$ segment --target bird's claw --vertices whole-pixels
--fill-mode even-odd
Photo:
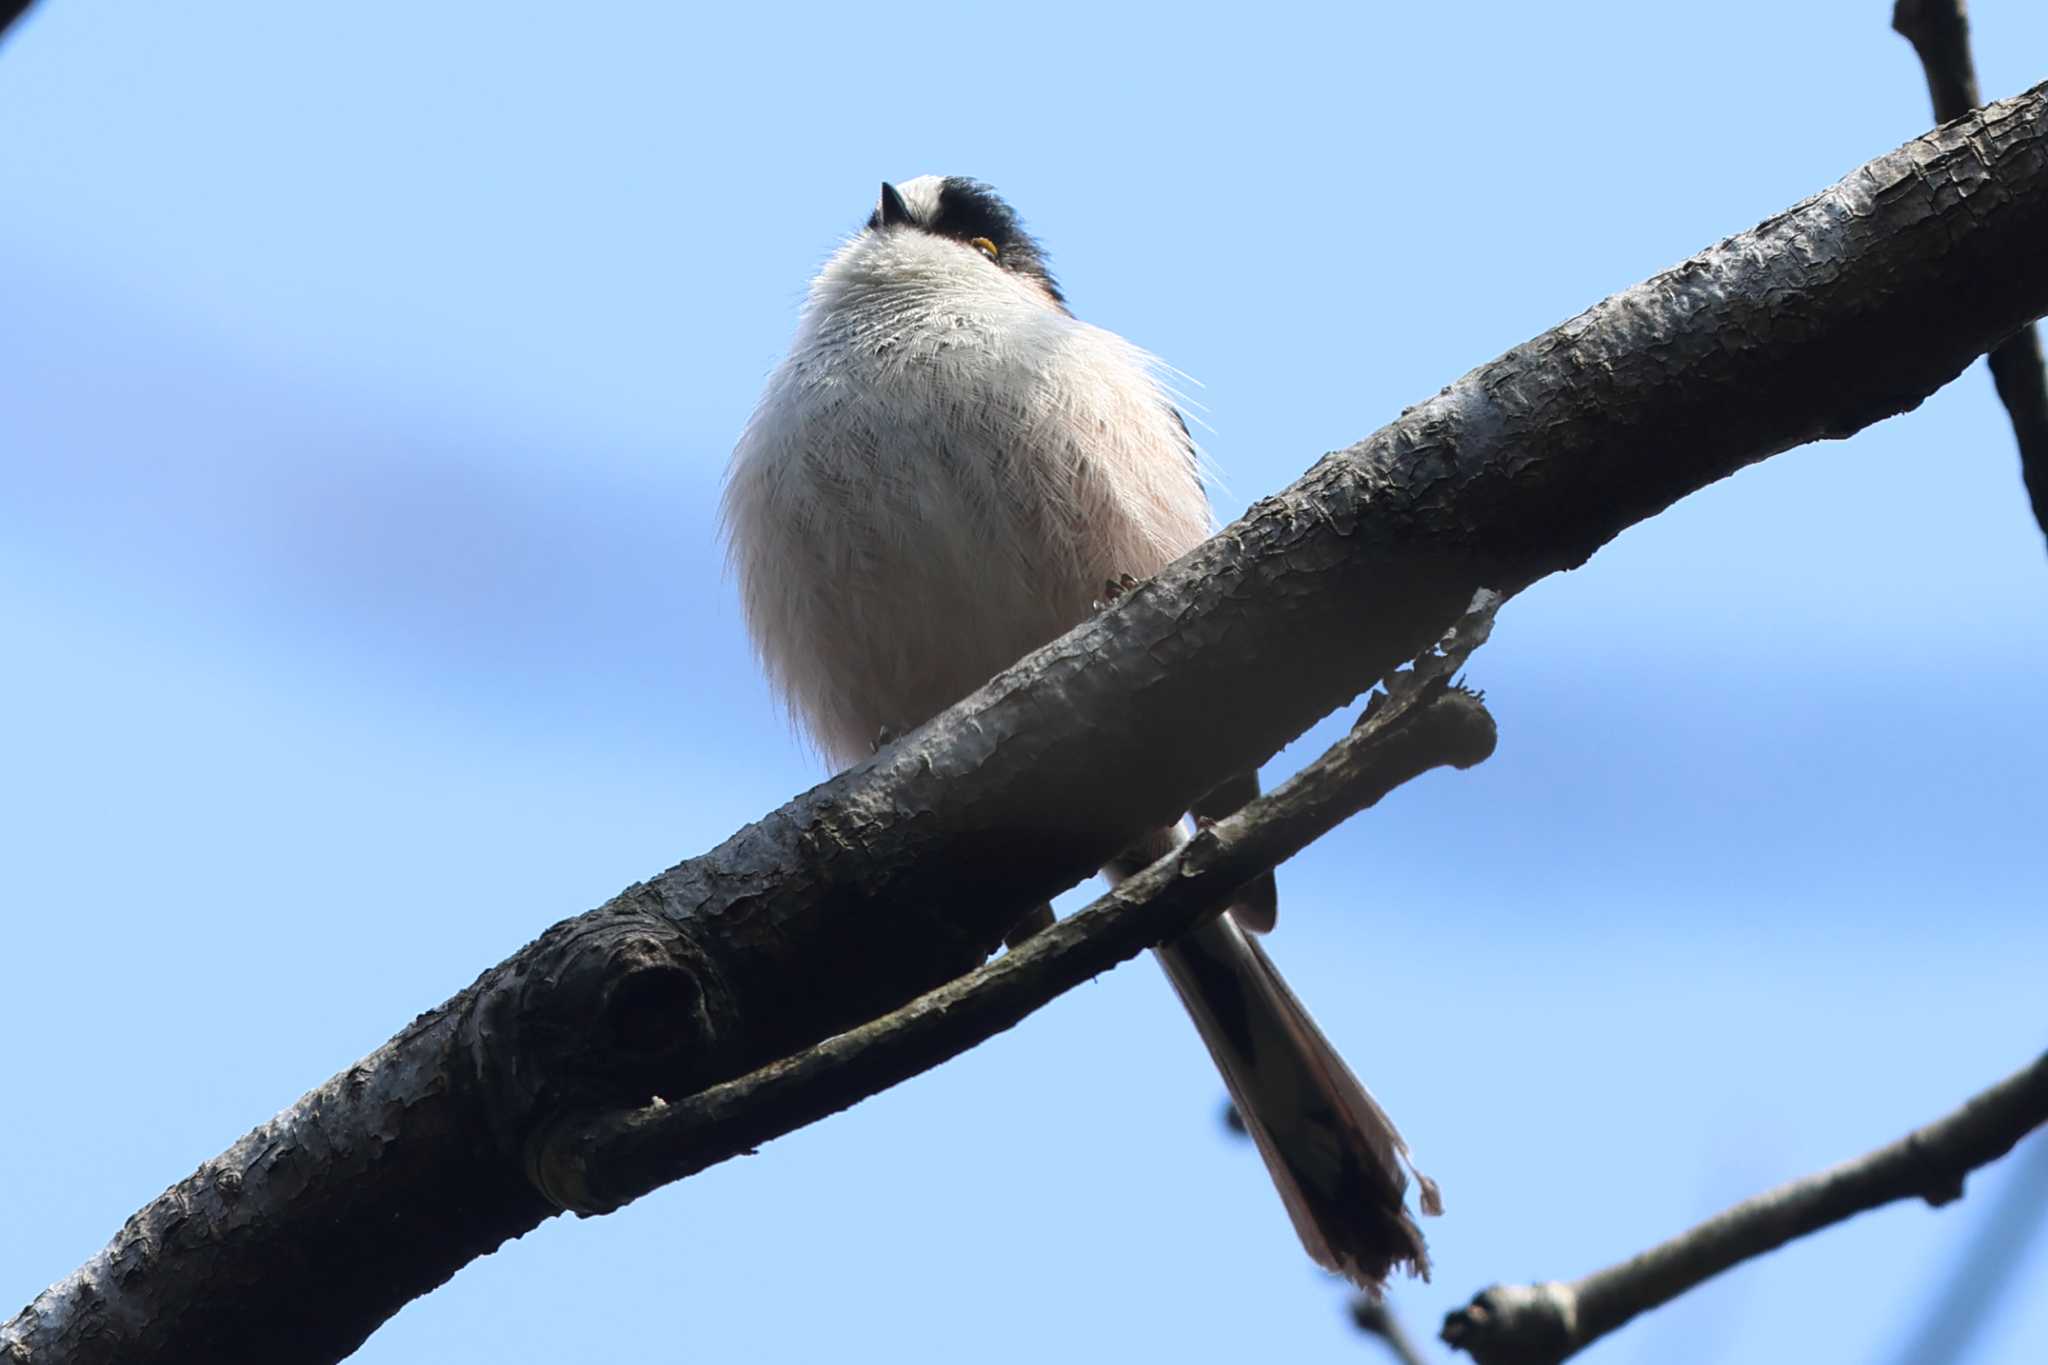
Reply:
[[[1131,573],[1124,573],[1105,581],[1103,596],[1093,602],[1094,610],[1101,611],[1114,604],[1138,585],[1139,580]]]

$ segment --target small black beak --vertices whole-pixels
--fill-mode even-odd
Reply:
[[[893,185],[885,182],[881,185],[879,202],[876,215],[879,226],[887,227],[911,223],[910,212],[903,198]]]

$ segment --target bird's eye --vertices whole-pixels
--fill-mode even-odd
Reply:
[[[982,252],[993,262],[999,259],[999,249],[991,240],[985,237],[976,237],[971,239],[968,244],[974,248]]]

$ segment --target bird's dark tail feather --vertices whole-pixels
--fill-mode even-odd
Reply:
[[[1408,1174],[1414,1173],[1424,1214],[1442,1211],[1438,1187],[1414,1168],[1400,1132],[1317,1027],[1258,944],[1225,914],[1156,953],[1213,1058],[1308,1253],[1316,1262],[1376,1295],[1397,1266],[1428,1279],[1429,1263],[1423,1236],[1404,1205]]]

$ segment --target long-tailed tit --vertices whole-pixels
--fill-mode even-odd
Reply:
[[[821,748],[842,764],[866,757],[881,736],[913,728],[1086,617],[1108,581],[1152,574],[1208,536],[1212,522],[1192,441],[1147,352],[1072,315],[1038,245],[993,190],[973,180],[927,176],[882,189],[878,208],[814,279],[788,356],[774,373],[733,457],[722,512],[748,623],[768,677]],[[1312,1258],[1372,1288],[1400,1263],[1427,1274],[1425,1245],[1404,1206],[1406,1150],[1398,1133],[1244,930],[1271,927],[1275,901],[1270,877],[1244,890],[1233,910],[1157,953],[1208,1048]],[[1142,842],[1106,872],[1125,876],[1184,838],[1176,827]],[[1232,809],[1257,790],[1251,777],[1229,784],[1198,807]]]

